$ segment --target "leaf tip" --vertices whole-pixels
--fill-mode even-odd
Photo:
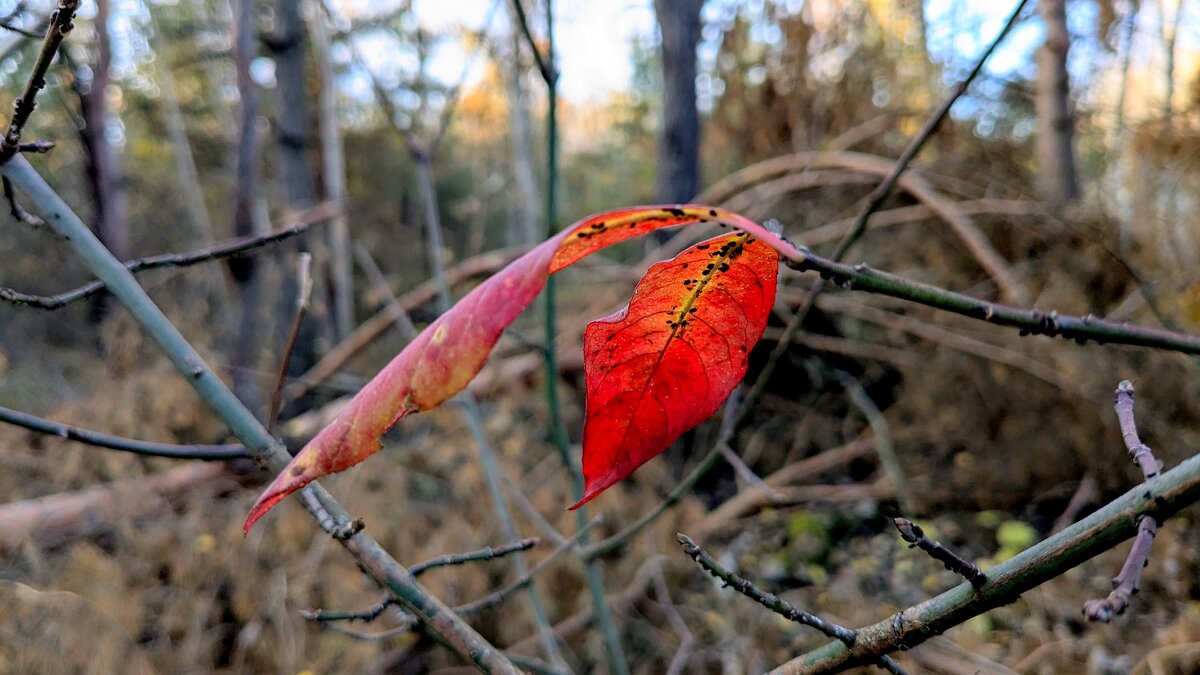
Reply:
[[[567,507],[566,511],[574,511],[591,501],[603,491],[603,487],[602,489],[590,491],[583,496],[578,502],[571,506]]]
[[[314,480],[316,476],[311,475],[299,466],[291,466],[275,477],[275,478],[265,491],[261,494],[252,507],[243,526],[243,536],[247,535],[254,524],[276,505],[285,498]]]

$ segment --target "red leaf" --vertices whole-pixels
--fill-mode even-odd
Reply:
[[[800,259],[797,249],[757,224],[731,212],[697,205],[631,207],[584,218],[535,248],[483,283],[430,325],[359,392],[336,419],[313,438],[257,499],[244,525],[244,531],[282,499],[317,478],[351,467],[379,450],[381,436],[405,415],[434,408],[461,391],[483,366],[498,337],[539,293],[549,275],[602,248],[665,227],[704,222],[717,222],[752,233],[791,258]]]
[[[578,508],[665,450],[685,432],[712,416],[746,374],[748,352],[762,335],[775,298],[779,256],[770,246],[747,234],[735,233],[696,244],[674,259],[654,265],[640,281],[627,308],[589,324],[584,335],[586,414],[583,441],[584,497],[570,509]]]

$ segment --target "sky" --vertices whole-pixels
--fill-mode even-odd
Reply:
[[[643,43],[654,42],[656,29],[652,0],[554,0],[557,49],[560,61],[560,95],[574,104],[601,104],[611,99],[612,94],[628,89],[633,72],[632,43],[640,38]],[[925,0],[925,10],[929,44],[935,60],[965,67],[995,38],[1017,1],[999,3],[994,0]],[[421,25],[435,35],[462,35],[479,30],[487,21],[492,35],[506,35],[509,0],[413,0],[414,13]],[[988,62],[987,73],[1007,79],[1031,78],[1035,75],[1034,53],[1045,35],[1039,20],[1020,22]],[[449,85],[461,81],[466,63],[473,65],[465,80],[468,86],[482,76],[486,58],[472,58],[462,39],[442,39],[429,65],[434,77]],[[1086,81],[1113,56],[1077,42],[1072,50],[1070,67],[1073,79]],[[1149,48],[1134,60],[1158,59],[1158,16],[1152,6],[1140,12],[1138,33],[1146,33]],[[1073,34],[1084,35],[1095,34],[1096,8],[1090,3],[1072,3],[1068,17]],[[1200,48],[1200,10],[1187,12],[1180,29],[1180,55]],[[387,0],[331,0],[344,16],[379,13],[391,3]],[[705,17],[719,16],[721,5],[740,4],[752,6],[764,0],[708,0]],[[379,48],[372,65],[384,69],[397,63],[395,53]],[[535,36],[544,36],[544,15],[530,16]],[[796,11],[805,0],[778,0]],[[963,74],[950,69],[946,76],[953,79]],[[955,113],[969,114],[962,106]]]
[[[554,5],[557,48],[561,67],[560,91],[563,98],[574,103],[599,103],[609,99],[612,94],[628,87],[632,76],[631,46],[636,38],[652,38],[656,31],[652,0],[557,0]],[[997,33],[1013,6],[990,0],[929,0],[925,8],[931,29],[952,32],[951,48],[965,58],[971,58]],[[507,29],[507,8],[498,4],[509,0],[414,0],[413,9],[421,25],[435,35],[450,35],[476,32],[488,21],[493,34]],[[430,63],[431,75],[448,84],[460,81],[465,64],[473,64],[467,78],[468,84],[482,76],[483,59],[471,59],[460,40],[443,40]],[[1041,29],[1035,24],[1016,29],[992,60],[990,71],[1005,73],[1020,69],[1041,39]],[[346,17],[381,12],[383,3],[366,0],[344,0],[334,3]],[[544,15],[530,16],[536,36],[544,35]]]
[[[555,34],[562,75],[559,84],[562,98],[576,103],[605,101],[613,93],[626,88],[632,76],[630,44],[636,36],[653,35],[655,28],[652,0],[556,0],[555,5]],[[414,11],[422,26],[435,34],[450,35],[474,32],[490,17],[493,33],[507,29],[507,7],[499,4],[510,0],[414,0]],[[458,82],[469,57],[458,40],[445,40],[431,62],[431,75],[446,83]],[[363,0],[346,0],[338,4],[347,17],[357,12],[378,12],[380,3]],[[530,16],[534,32],[539,38],[544,34],[544,16]],[[479,77],[482,71],[483,59],[476,59],[468,81]]]

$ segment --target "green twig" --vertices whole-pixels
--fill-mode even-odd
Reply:
[[[1019,329],[1022,335],[1042,335],[1073,340],[1081,344],[1090,341],[1146,347],[1190,354],[1200,354],[1200,337],[1162,329],[1123,323],[1102,319],[1090,314],[1081,317],[1060,315],[1056,312],[1021,309],[987,301],[876,270],[864,264],[846,265],[817,255],[802,247],[803,259],[789,262],[789,266],[800,271],[816,271],[824,278],[850,289],[894,297],[986,322]]]
[[[545,0],[547,47],[545,55],[538,48],[520,0],[512,0],[521,29],[535,58],[547,91],[546,137],[547,151],[547,169],[545,203],[545,228],[547,239],[555,234],[558,212],[558,75],[555,58],[553,0]],[[575,498],[580,500],[584,493],[584,482],[581,470],[572,460],[570,445],[563,420],[558,391],[558,366],[556,346],[556,280],[552,275],[547,281],[544,292],[545,374],[548,411],[552,440],[571,479]],[[621,675],[628,675],[629,671],[618,631],[605,599],[602,569],[594,556],[583,555],[587,580],[597,624],[600,628],[611,672]],[[576,509],[577,525],[581,527],[587,522],[587,508]],[[580,544],[587,550],[587,537]]]

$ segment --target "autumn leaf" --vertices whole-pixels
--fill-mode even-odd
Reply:
[[[434,408],[461,391],[481,369],[500,335],[538,295],[548,276],[605,247],[661,228],[712,221],[747,232],[766,242],[786,256],[797,259],[803,257],[793,246],[746,218],[724,210],[694,205],[633,207],[598,214],[579,221],[525,254],[469,293],[422,332],[354,397],[340,415],[314,437],[273,481],[255,503],[244,525],[244,532],[283,498],[319,477],[349,468],[380,450],[382,435],[406,415]]]
[[[570,509],[578,508],[665,450],[684,433],[712,416],[746,374],[748,353],[762,335],[775,298],[779,255],[768,245],[744,232],[707,240],[688,249],[674,259],[654,265],[640,281],[628,306],[611,316],[589,323],[584,336],[586,401],[586,415],[583,438],[584,497]]]

